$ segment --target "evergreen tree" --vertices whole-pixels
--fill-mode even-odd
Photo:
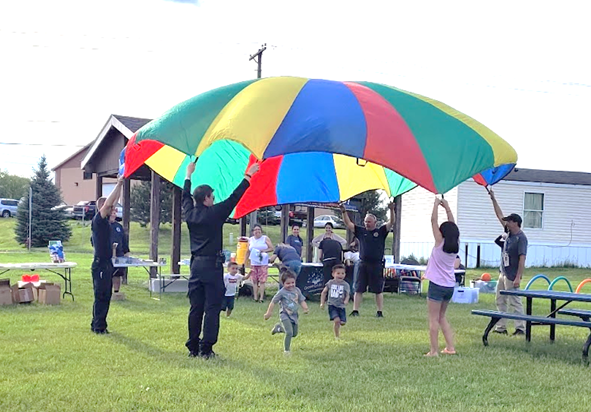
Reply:
[[[68,224],[67,219],[63,211],[51,209],[62,202],[61,195],[59,190],[50,179],[50,175],[44,155],[40,160],[36,171],[30,183],[30,187],[32,190],[32,224],[31,247],[43,247],[48,245],[49,241],[54,240],[60,240],[65,243],[71,237],[71,229]],[[18,204],[17,224],[15,228],[16,239],[19,244],[26,245],[29,234],[29,201],[30,191],[27,189],[23,201]]]
[[[139,223],[141,227],[146,227],[150,222],[151,187],[151,182],[147,181],[142,181],[141,183],[132,186],[130,195],[131,211],[131,220]],[[160,195],[161,195],[160,208],[160,223],[172,223],[172,194],[174,186],[173,184],[162,180]]]

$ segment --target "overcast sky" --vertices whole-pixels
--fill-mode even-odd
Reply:
[[[591,134],[588,121],[591,104],[591,55],[588,44],[591,34],[586,1],[400,1],[255,1],[235,0],[223,1],[105,0],[98,2],[75,0],[0,1],[0,49],[2,53],[0,107],[2,130],[0,138],[0,169],[27,177],[43,152],[52,167],[95,138],[111,114],[153,118],[185,99],[215,87],[256,77],[256,64],[247,60],[264,42],[269,46],[263,57],[263,77],[286,75],[342,80],[363,80],[384,83],[440,100],[482,122],[506,140],[518,151],[520,167],[591,172],[589,157]]]

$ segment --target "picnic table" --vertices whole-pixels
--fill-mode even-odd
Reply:
[[[591,324],[590,319],[591,315],[591,311],[575,310],[563,310],[563,308],[573,302],[584,302],[591,303],[591,295],[568,292],[564,292],[548,290],[506,290],[499,292],[503,295],[526,297],[526,314],[507,313],[487,310],[473,310],[471,314],[491,317],[491,320],[485,330],[483,337],[483,342],[486,347],[488,344],[488,335],[498,321],[502,318],[520,320],[524,320],[526,324],[525,338],[527,343],[531,341],[531,327],[541,325],[550,326],[549,340],[554,343],[555,337],[556,325],[583,327],[591,329]],[[545,316],[534,316],[532,313],[533,299],[544,299],[550,301],[550,313]],[[591,333],[590,333],[583,347],[583,361],[588,364],[588,354],[591,343]],[[560,314],[579,317],[583,320],[575,320],[563,318],[557,318],[556,314]],[[560,306],[556,306],[559,301],[563,302]]]
[[[17,270],[22,271],[26,270],[30,271],[43,270],[53,273],[61,277],[64,281],[64,291],[62,295],[63,299],[67,293],[71,296],[72,300],[74,300],[74,296],[72,290],[71,269],[77,266],[77,263],[73,262],[53,263],[48,263],[42,262],[40,263],[26,263],[0,264],[0,275],[1,275],[11,270]],[[61,272],[63,269],[63,275]]]
[[[150,268],[157,268],[158,273],[157,276],[160,281],[159,294],[160,299],[163,288],[163,283],[161,271],[162,266],[167,264],[163,262],[155,262],[151,260],[145,260],[137,258],[129,257],[120,257],[112,259],[113,267],[117,268],[126,267],[124,268],[137,267],[142,267],[147,272],[148,276],[149,289],[150,293],[150,297],[152,297],[152,289],[150,286],[151,277]]]

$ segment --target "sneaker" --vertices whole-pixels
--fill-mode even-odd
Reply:
[[[357,310],[353,310],[350,314],[349,316],[354,317],[359,316],[359,312]]]
[[[494,333],[505,335],[508,335],[508,332],[505,330],[495,330],[497,329],[493,330],[493,334]]]
[[[285,332],[281,324],[277,323],[273,328],[271,332],[272,334],[272,335],[280,333],[285,333]]]
[[[284,356],[288,357],[291,356],[291,351],[284,351]]]
[[[377,311],[376,314],[376,318],[382,318],[384,317],[382,311]]]
[[[522,330],[518,329],[510,336],[521,336],[525,335],[525,332]]]
[[[199,353],[200,352],[193,351],[189,351],[188,357],[191,358],[195,358],[200,356]]]
[[[209,360],[207,359],[212,359],[216,358],[216,356],[215,352],[211,351],[203,353],[202,352],[199,356],[204,359]]]

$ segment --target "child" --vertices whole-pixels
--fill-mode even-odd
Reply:
[[[344,264],[338,264],[332,267],[332,280],[328,281],[322,292],[320,306],[323,310],[327,295],[328,293],[328,309],[330,320],[334,322],[334,332],[336,340],[340,338],[340,327],[346,325],[346,306],[350,298],[350,288],[348,283],[344,280],[346,275],[346,270]]]
[[[270,303],[266,313],[264,315],[264,319],[267,320],[271,317],[275,304],[279,303],[280,307],[280,319],[285,333],[284,348],[285,355],[291,355],[290,349],[291,339],[297,336],[298,330],[298,304],[302,306],[304,313],[308,313],[309,309],[305,301],[305,298],[299,288],[295,287],[296,281],[296,275],[287,268],[282,267],[280,276],[283,284],[283,288],[279,290]],[[273,334],[277,333],[276,326],[273,330]]]
[[[237,287],[243,280],[248,278],[248,275],[245,277],[238,273],[239,265],[235,262],[228,262],[228,273],[224,275],[225,293],[224,298],[222,302],[222,311],[226,311],[226,315],[228,318],[231,314],[234,307],[235,298]]]
[[[453,341],[453,333],[445,316],[447,307],[453,295],[455,283],[454,265],[459,249],[459,230],[455,222],[453,214],[446,200],[436,198],[433,207],[431,221],[435,244],[431,253],[425,273],[425,278],[429,279],[428,300],[428,313],[430,329],[430,351],[424,356],[438,356],[438,335],[441,327],[447,346],[440,352],[443,354],[452,355],[456,353]],[[439,205],[445,209],[448,221],[438,225],[438,211]]]

